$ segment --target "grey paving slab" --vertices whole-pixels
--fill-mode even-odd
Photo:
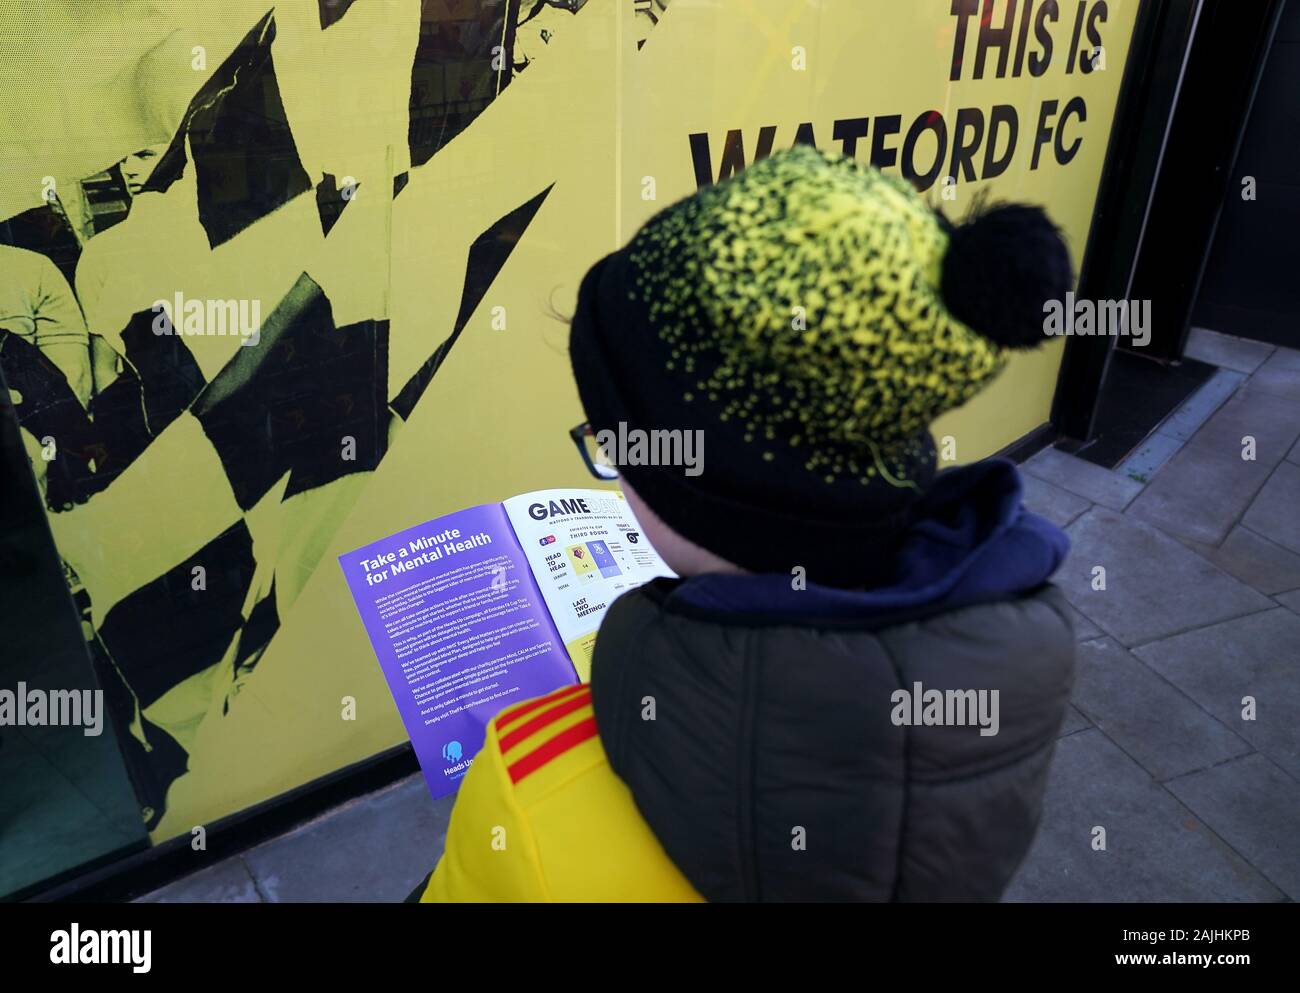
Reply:
[[[1165,464],[1181,449],[1186,441],[1157,431],[1143,441],[1139,447],[1114,470],[1119,473],[1142,484],[1148,483],[1160,469]]]
[[[1242,526],[1238,526],[1231,531],[1223,544],[1217,547],[1183,539],[1184,543],[1220,568],[1264,594],[1272,595],[1300,588],[1300,556]]]
[[[1220,409],[1190,441],[1168,461],[1127,511],[1174,534],[1215,546],[1221,543],[1249,506],[1300,434],[1300,405],[1284,398],[1244,389]],[[1254,458],[1245,460],[1243,438],[1254,438]]]
[[[454,796],[433,801],[421,776],[415,775],[386,790],[360,798],[291,833],[246,852],[244,858],[266,900],[273,902],[390,902],[403,900],[429,871],[441,855]]]
[[[1024,488],[1024,504],[1027,509],[1045,518],[1060,527],[1065,527],[1092,506],[1091,502],[1084,498],[1027,473],[1022,473]]]
[[[1142,483],[1053,448],[1046,448],[1022,465],[1024,472],[1105,507],[1122,511],[1141,492]]]
[[[1300,401],[1300,351],[1280,347],[1251,377],[1250,382],[1251,387]]]
[[[1300,779],[1300,616],[1282,606],[1265,612],[1208,626],[1135,649],[1135,654],[1291,775]],[[1253,720],[1243,719],[1243,699],[1253,697],[1257,709]]]
[[[1300,436],[1300,400],[1258,389],[1252,379],[1215,413],[1194,436],[1193,443],[1217,454],[1229,455],[1241,461],[1245,437],[1255,439],[1255,459],[1263,465],[1274,466],[1284,459]]]
[[[137,903],[255,903],[262,902],[248,869],[239,857],[233,857],[194,873],[138,899]]]
[[[1261,754],[1256,753],[1221,765],[1182,777],[1166,784],[1167,788],[1199,818],[1293,900],[1300,900],[1300,785]]]
[[[1189,336],[1184,355],[1213,365],[1246,373],[1252,373],[1268,359],[1276,348],[1266,343],[1239,338],[1202,328],[1193,328]]]
[[[1073,548],[1054,579],[1074,606],[1123,645],[1132,646],[1269,607],[1272,602],[1159,530],[1131,517],[1095,506],[1068,528]],[[1093,590],[1093,570],[1098,567],[1105,568],[1105,590]]]
[[[1058,737],[1062,737],[1092,727],[1090,722],[1074,705],[1067,705],[1066,711]]]
[[[1275,596],[1274,599],[1294,612],[1300,615],[1300,588],[1288,593]]]
[[[1296,445],[1292,448],[1287,457],[1287,460],[1293,463],[1300,464],[1300,441],[1298,441]]]
[[[1079,645],[1073,703],[1091,723],[1104,732],[1157,780],[1165,780],[1207,767],[1253,751],[1252,746],[1112,639],[1102,638]]]
[[[1164,466],[1154,481],[1129,509],[1131,514],[1156,526],[1169,533],[1211,545],[1221,543],[1262,488],[1271,472],[1271,466],[1242,461],[1234,456],[1207,452],[1204,448],[1194,448],[1189,445],[1185,447]]]
[[[1232,397],[1246,379],[1244,374],[1226,369],[1218,369],[1184,404],[1160,425],[1159,432],[1184,441],[1189,440],[1203,424]]]
[[[1086,641],[1103,635],[1104,633],[1099,627],[1072,605],[1067,604],[1073,621],[1076,641]]]
[[[1284,461],[1275,471],[1251,505],[1242,522],[1252,530],[1294,553],[1300,554],[1300,466]]]
[[[1003,897],[1008,902],[1281,901],[1285,895],[1143,770],[1100,730],[1090,729],[1059,739],[1050,774],[1039,832],[1024,864]],[[1094,849],[1095,828],[1105,829],[1105,850]]]

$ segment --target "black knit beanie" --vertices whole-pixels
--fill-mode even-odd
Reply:
[[[1044,339],[1043,303],[1063,297],[1073,280],[1068,250],[1044,213],[1035,207],[1001,206],[955,229],[927,205],[908,183],[844,157],[797,145],[663,210],[623,248],[595,264],[581,285],[569,343],[572,365],[586,415],[596,432],[700,432],[702,463],[694,476],[682,465],[621,462],[621,474],[650,508],[683,537],[750,571],[787,573],[801,565],[810,581],[849,587],[887,581],[913,508],[935,474],[935,450],[928,426],[937,416],[966,402],[1004,367],[1008,348],[1031,347]]]

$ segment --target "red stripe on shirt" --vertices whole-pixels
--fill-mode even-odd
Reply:
[[[572,726],[521,758],[507,768],[511,781],[515,784],[550,761],[589,739],[596,736],[597,732],[595,718],[591,717]]]
[[[576,693],[558,703],[550,709],[546,710],[520,725],[507,734],[499,738],[500,751],[504,754],[522,741],[564,716],[591,704],[590,690],[584,693]]]
[[[537,709],[579,691],[590,688],[587,684],[578,684],[574,686],[566,687],[547,695],[523,704],[513,709],[501,712],[496,719],[496,727],[499,732],[510,724]]]

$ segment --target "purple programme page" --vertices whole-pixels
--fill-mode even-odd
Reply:
[[[578,680],[505,514],[500,505],[485,505],[454,513],[391,536],[339,557],[343,571],[434,798],[453,792],[484,743],[486,723],[504,708]]]

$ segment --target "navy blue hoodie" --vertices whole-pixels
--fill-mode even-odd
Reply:
[[[1023,484],[1016,466],[1007,460],[991,459],[940,473],[916,509],[915,519],[898,555],[891,582],[868,590],[847,590],[810,584],[805,590],[792,585],[792,576],[779,574],[753,576],[703,575],[678,583],[673,596],[681,601],[717,611],[785,618],[879,620],[1009,598],[1038,588],[1052,576],[1069,551],[1068,536],[1053,524],[1023,507]]]

